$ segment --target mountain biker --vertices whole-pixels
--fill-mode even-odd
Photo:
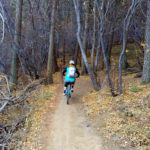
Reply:
[[[77,78],[81,75],[80,74],[78,70],[75,66],[75,62],[72,60],[70,60],[69,63],[69,67],[64,68],[62,73],[63,75],[64,77],[65,75],[64,86],[64,91],[63,95],[65,95],[66,91],[67,85],[71,83],[72,84],[71,89],[72,93],[74,89],[74,85],[76,78]],[[77,77],[75,76],[77,73]]]

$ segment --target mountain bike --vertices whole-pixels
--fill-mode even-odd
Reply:
[[[67,104],[69,104],[69,101],[71,97],[71,92],[72,94],[71,89],[72,83],[70,83],[67,85],[66,92],[66,96]]]

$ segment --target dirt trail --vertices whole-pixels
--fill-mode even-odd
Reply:
[[[65,98],[62,98],[62,99],[57,110],[55,115],[54,116],[51,131],[51,140],[47,149],[50,150],[50,149],[55,150],[92,150],[92,149],[96,150],[100,150],[101,148],[101,143],[100,139],[96,136],[95,135],[92,130],[91,127],[88,127],[87,123],[86,123],[84,118],[82,115],[73,104],[69,105],[70,106],[66,105],[66,101]]]
[[[91,84],[90,84],[85,81],[80,81],[82,82],[76,84],[75,93],[73,93],[71,100],[69,105],[66,104],[66,100],[64,96],[61,96],[61,99],[59,104],[51,120],[50,127],[50,131],[49,135],[46,140],[46,150],[107,150],[102,143],[102,139],[98,136],[97,136],[95,132],[91,126],[85,118],[81,107],[78,101],[78,98],[81,98],[86,92],[91,90]]]

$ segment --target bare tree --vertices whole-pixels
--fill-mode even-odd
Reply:
[[[87,57],[85,51],[83,44],[81,40],[80,33],[81,27],[80,18],[79,5],[77,1],[75,0],[73,0],[76,14],[77,20],[78,29],[77,30],[77,38],[81,51],[84,62],[85,65],[88,72],[93,83],[95,89],[98,90],[99,88],[95,78],[91,71],[91,69],[88,63]]]
[[[0,3],[0,9],[1,7],[0,17],[2,21],[2,37],[0,41],[0,44],[3,42],[5,33],[5,25],[4,12],[3,7],[1,1]]]
[[[100,50],[101,46],[101,43],[100,34],[98,34],[98,40],[96,50],[96,56],[94,66],[94,74],[96,74],[98,68],[100,56],[101,48]]]
[[[126,48],[128,34],[128,30],[132,16],[133,16],[133,14],[135,11],[137,4],[141,1],[139,0],[132,0],[131,6],[129,8],[124,20],[123,21],[123,38],[122,36],[123,40],[123,44],[122,51],[120,55],[119,62],[119,66],[120,80],[120,94],[123,93],[122,84],[122,65],[121,67],[122,58],[125,52]]]
[[[16,3],[16,13],[15,28],[15,33],[14,40],[18,47],[19,46],[20,46],[21,41],[21,37],[22,21],[22,14],[23,0],[17,0]],[[18,75],[19,63],[19,59],[17,53],[17,49],[18,48],[14,47],[12,60],[11,67],[11,76],[10,81],[12,85],[11,88],[12,90],[14,87],[15,84],[16,86]]]
[[[100,19],[100,24],[101,24],[99,32],[100,36],[100,40],[102,48],[103,55],[105,63],[106,71],[107,76],[110,89],[110,91],[113,97],[114,96],[115,96],[113,89],[112,83],[109,71],[108,60],[107,61],[106,50],[104,44],[104,27],[105,17],[105,13],[108,13],[106,12],[108,11],[104,12],[105,3],[104,0],[102,0],[101,7],[101,9],[97,0],[95,0],[99,13]],[[109,6],[109,3],[108,4]]]
[[[89,4],[90,0],[86,0],[85,3],[85,27],[83,40],[83,44],[85,52],[87,53],[87,36],[89,24]],[[81,73],[83,76],[86,72],[86,69],[83,58],[82,59]]]
[[[48,83],[53,83],[53,76],[52,78],[53,72],[53,63],[54,49],[54,34],[55,22],[55,18],[56,8],[57,0],[54,0],[53,3],[52,13],[51,18],[51,25],[49,39],[49,49],[48,56],[47,71],[47,79]]]
[[[93,42],[92,46],[91,59],[91,66],[93,71],[94,65],[94,56],[96,41],[96,5],[95,1],[92,2],[94,3],[93,10],[93,18],[94,16],[93,21],[94,22],[93,29]]]
[[[144,54],[144,64],[143,68],[142,81],[144,83],[149,83],[150,81],[150,0],[147,0],[147,10],[146,25],[146,30],[145,34],[146,48]]]

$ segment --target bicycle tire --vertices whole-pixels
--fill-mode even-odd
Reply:
[[[66,94],[67,100],[67,104],[69,105],[70,93],[70,83],[67,88],[67,96]]]

